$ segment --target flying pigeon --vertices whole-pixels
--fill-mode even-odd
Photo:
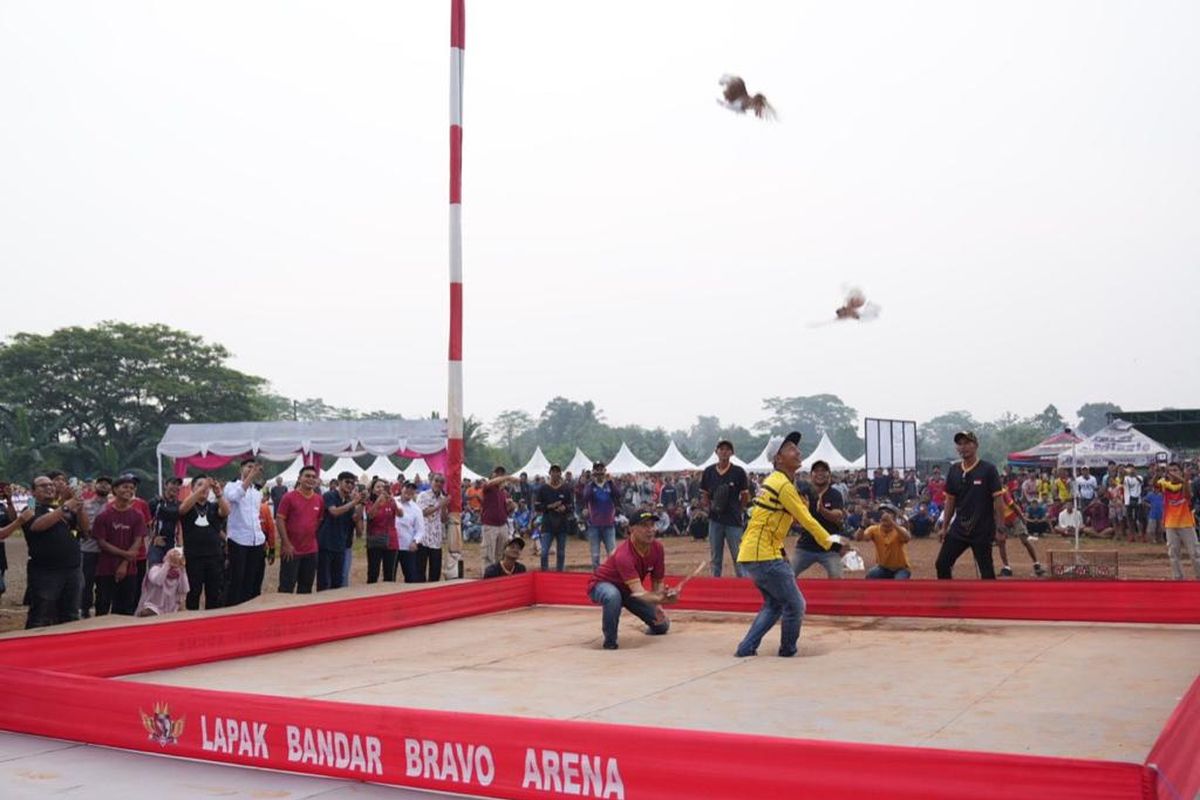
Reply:
[[[752,110],[756,117],[769,120],[776,118],[776,112],[761,92],[750,97],[743,80],[739,77],[726,74],[720,79],[719,83],[723,88],[723,97],[717,101],[725,107],[737,113],[745,113]]]
[[[847,287],[844,304],[835,310],[835,318],[824,322],[810,323],[808,327],[818,327],[841,321],[850,320],[867,321],[877,319],[882,309],[876,304],[867,301],[862,290],[856,287]]]

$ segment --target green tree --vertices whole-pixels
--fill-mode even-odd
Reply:
[[[846,405],[834,394],[819,394],[810,396],[790,397],[772,397],[763,399],[763,408],[771,412],[771,416],[755,425],[756,429],[768,433],[778,433],[796,430],[801,432],[805,441],[819,442],[820,433],[832,433],[840,428],[854,427],[858,415],[856,410]]]
[[[526,411],[513,409],[503,411],[498,415],[490,427],[491,439],[505,454],[510,461],[515,462],[519,457],[516,446],[519,439],[534,428],[534,422],[530,414]],[[529,453],[533,452],[534,447],[530,446]]]
[[[1038,430],[1040,434],[1039,440],[1054,433],[1062,431],[1067,425],[1055,405],[1050,404],[1040,413],[1028,419],[1023,421]]]
[[[1108,425],[1107,414],[1118,414],[1123,410],[1119,405],[1108,402],[1090,402],[1082,405],[1077,411],[1078,421],[1076,433],[1082,436],[1090,436]]]
[[[830,440],[837,449],[847,460],[854,461],[865,453],[865,444],[860,430],[851,426],[843,426],[829,433]],[[811,446],[815,448],[815,443]]]
[[[980,424],[969,412],[959,410],[943,413],[918,426],[917,431],[917,447],[919,457],[924,460],[954,459],[956,455],[953,439],[954,434],[959,430],[978,431]]]

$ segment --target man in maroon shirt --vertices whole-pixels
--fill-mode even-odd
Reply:
[[[669,630],[669,620],[660,605],[673,603],[678,598],[678,591],[664,587],[665,561],[663,545],[656,538],[657,515],[649,511],[640,511],[633,514],[630,519],[628,538],[596,569],[589,582],[588,595],[593,602],[603,607],[602,615],[603,649],[618,649],[617,633],[622,607],[626,608],[645,622],[651,635],[663,635]],[[652,579],[652,591],[645,591],[644,580],[648,574]]]
[[[132,475],[122,475],[113,484],[113,501],[99,513],[92,526],[92,535],[99,546],[100,553],[96,568],[96,616],[109,614],[133,615],[137,604],[139,584],[137,562],[139,555],[145,553],[145,541],[148,531],[144,514],[133,504],[136,482]]]
[[[297,489],[287,492],[282,498],[276,511],[276,524],[281,546],[281,558],[279,592],[307,594],[312,592],[317,571],[318,557],[318,546],[317,533],[323,516],[324,506],[322,496],[315,491],[319,481],[314,466],[305,466],[298,476]]]
[[[481,573],[500,560],[504,544],[509,538],[508,515],[515,508],[515,504],[511,501],[505,488],[506,484],[515,483],[520,479],[515,476],[507,475],[504,467],[496,466],[493,470],[491,479],[482,486],[481,520],[482,526],[482,545],[481,550],[482,562]]]

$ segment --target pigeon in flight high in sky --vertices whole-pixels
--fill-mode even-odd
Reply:
[[[877,304],[867,301],[862,290],[856,287],[847,287],[844,304],[835,310],[835,319],[820,322],[810,323],[808,327],[820,327],[826,325],[848,320],[867,321],[873,320],[879,317],[881,309]]]
[[[723,97],[717,101],[725,107],[737,113],[745,113],[750,110],[760,119],[775,119],[776,113],[763,94],[759,93],[752,96],[749,94],[744,81],[739,77],[726,74],[720,79],[719,83],[723,88]]]

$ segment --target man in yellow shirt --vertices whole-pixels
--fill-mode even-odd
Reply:
[[[897,509],[890,504],[884,503],[879,506],[881,516],[880,523],[869,527],[858,535],[859,539],[873,541],[876,551],[876,566],[867,572],[866,579],[894,579],[901,580],[911,578],[911,566],[907,553],[906,544],[911,538],[909,531],[896,522]]]
[[[779,655],[786,658],[796,655],[805,603],[782,545],[793,522],[798,522],[825,550],[841,551],[841,541],[832,537],[812,515],[795,487],[795,474],[802,461],[798,444],[802,434],[792,431],[785,437],[772,439],[766,451],[773,461],[774,471],[762,483],[751,506],[750,519],[743,533],[737,559],[763,596],[764,603],[734,654],[739,657],[753,656],[766,633],[782,618]]]

